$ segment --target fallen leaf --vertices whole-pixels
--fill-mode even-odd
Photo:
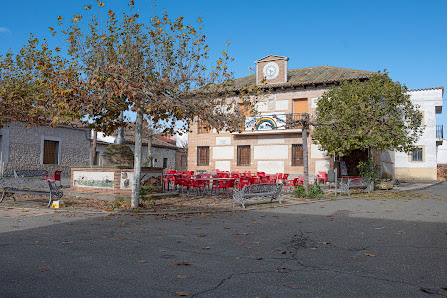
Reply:
[[[172,264],[167,265],[170,267],[172,267],[187,266],[192,265],[187,261],[183,261],[178,263]]]
[[[260,257],[257,257],[256,260],[262,260],[264,258]]]
[[[176,292],[175,294],[179,296],[187,296],[190,294],[186,292]]]
[[[206,247],[202,247],[202,249],[207,250],[211,249],[211,247],[207,246]]]
[[[350,258],[357,259],[360,257],[354,256],[350,256]]]
[[[48,267],[39,267],[38,271],[41,272],[49,271],[52,269]]]
[[[287,285],[285,286],[291,288],[296,289],[300,287],[293,285],[292,285]]]
[[[177,277],[175,278],[180,279],[185,279],[188,277],[185,275],[177,275]]]
[[[287,251],[279,250],[277,250],[277,253],[280,254],[287,254]]]
[[[375,257],[376,255],[369,253],[364,253],[365,256]]]
[[[290,269],[280,266],[282,267],[278,267],[276,271],[282,273],[286,273],[290,272]]]
[[[420,288],[420,291],[430,294],[437,294],[437,290],[436,289],[424,288]]]
[[[317,248],[316,247],[312,247],[311,250],[317,250]]]
[[[329,242],[321,242],[321,244],[328,245],[331,243]]]
[[[139,260],[139,263],[147,263],[147,260]]]
[[[208,235],[204,234],[199,234],[201,235],[197,235],[197,237],[206,237]]]

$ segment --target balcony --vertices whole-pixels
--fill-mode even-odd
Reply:
[[[296,133],[302,131],[302,125],[298,121],[302,119],[302,114],[273,114],[271,115],[265,115],[254,117],[246,117],[244,123],[241,123],[241,132],[237,132],[232,134],[245,134],[243,135],[252,134],[277,134]]]

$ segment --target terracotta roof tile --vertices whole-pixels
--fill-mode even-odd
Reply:
[[[339,82],[345,80],[366,79],[378,74],[377,72],[359,70],[328,66],[318,66],[316,67],[312,67],[288,70],[288,81],[284,83],[272,84],[268,84],[265,86],[296,86],[322,83]],[[254,86],[256,83],[256,74],[244,77],[235,80],[235,88],[242,88],[245,86]]]

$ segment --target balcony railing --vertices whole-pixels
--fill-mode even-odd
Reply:
[[[298,121],[302,119],[302,114],[274,114],[270,115],[266,115],[254,117],[246,117],[245,122],[245,131],[255,131],[270,130],[293,129],[302,129],[302,124]]]
[[[436,125],[436,138],[439,139],[443,139],[443,125]]]

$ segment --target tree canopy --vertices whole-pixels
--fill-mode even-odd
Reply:
[[[138,207],[141,160],[141,131],[144,117],[171,134],[178,129],[179,122],[183,124],[182,130],[187,132],[189,124],[198,116],[217,129],[236,130],[243,116],[240,110],[234,108],[241,95],[235,93],[228,65],[232,60],[225,49],[214,63],[210,58],[210,50],[203,32],[203,19],[197,18],[197,24],[186,24],[182,15],[172,20],[165,11],[146,20],[141,18],[133,0],[129,1],[128,8],[120,15],[111,10],[105,11],[106,3],[96,0],[96,6],[86,5],[82,14],[76,14],[67,23],[62,16],[58,18],[59,28],[49,27],[52,34],[64,42],[67,51],[64,59],[57,55],[61,48],[50,51],[44,40],[42,44],[37,38],[32,38],[15,57],[11,53],[0,59],[0,108],[4,116],[9,106],[16,104],[16,109],[22,112],[16,120],[32,120],[31,124],[42,125],[62,123],[75,119],[84,120],[86,125],[109,134],[125,123],[119,118],[120,112],[130,110],[136,112],[135,129],[135,147],[134,184],[132,188],[132,207]],[[30,112],[41,118],[24,117]]]
[[[313,142],[318,144],[331,155],[337,154],[346,155],[352,151],[358,149],[362,150],[372,148],[383,150],[395,150],[403,152],[409,152],[422,133],[424,128],[422,124],[422,115],[415,105],[410,101],[407,87],[397,82],[393,82],[386,71],[364,81],[345,81],[325,92],[318,102],[315,118],[315,128],[312,133]]]

